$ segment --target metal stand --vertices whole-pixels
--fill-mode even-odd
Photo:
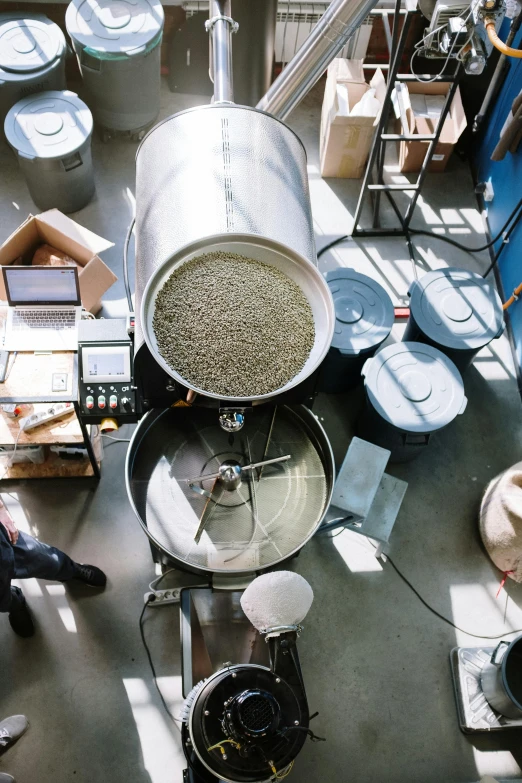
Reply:
[[[100,468],[94,452],[92,442],[86,425],[82,417],[79,403],[75,400],[74,405],[75,411],[82,433],[85,447],[92,467],[94,476],[96,479],[100,479]]]
[[[428,75],[420,75],[425,79],[430,79],[434,82],[447,82],[451,83],[440,117],[434,132],[430,134],[411,134],[407,122],[406,113],[401,104],[401,91],[403,83],[416,81],[414,74],[398,74],[399,69],[413,17],[421,12],[416,9],[407,11],[400,34],[399,29],[401,1],[396,0],[389,73],[386,93],[378,126],[374,138],[355,213],[352,232],[352,237],[385,236],[405,236],[411,257],[415,261],[408,229],[430,164],[436,149],[444,123],[449,111],[458,86],[462,68],[459,61],[453,74],[433,78]],[[402,141],[430,141],[429,145],[416,183],[398,184],[385,183],[383,177],[384,163],[387,143]],[[381,228],[379,218],[381,198],[381,193],[385,193],[400,223],[400,228]],[[392,105],[392,92],[395,88],[400,108],[402,133],[387,133]],[[373,218],[371,228],[359,228],[359,222],[367,193],[373,198]],[[412,197],[406,211],[403,215],[391,194],[393,191],[412,192]],[[374,168],[376,168],[376,178],[374,182]]]

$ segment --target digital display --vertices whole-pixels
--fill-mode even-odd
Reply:
[[[102,376],[105,378],[110,377],[116,380],[121,379],[126,375],[125,358],[122,353],[102,353],[100,354],[92,354],[88,355],[88,375],[94,379]]]
[[[107,345],[82,346],[82,367],[83,381],[87,383],[91,382],[108,383],[112,382],[119,383],[130,383],[131,377],[130,347],[127,345],[123,346]]]

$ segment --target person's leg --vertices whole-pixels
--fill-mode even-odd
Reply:
[[[22,579],[27,578],[39,578],[60,581],[67,581],[76,577],[76,565],[72,559],[61,550],[39,541],[26,533],[19,531],[18,541],[13,545],[14,563],[14,578]]]
[[[74,561],[67,555],[57,548],[39,541],[26,533],[19,531],[18,541],[13,545],[15,578],[28,578],[32,577],[65,582],[75,579],[94,587],[104,587],[106,583],[106,576],[100,569],[93,565],[81,564]]]

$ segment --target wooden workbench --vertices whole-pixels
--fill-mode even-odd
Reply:
[[[54,402],[76,402],[78,397],[78,365],[76,352],[35,353],[29,352],[20,352],[15,356],[11,354],[9,360],[8,375],[5,382],[0,384],[0,404],[18,404],[22,410],[18,418],[10,418],[0,407],[0,447],[13,448],[16,442],[17,448],[29,445],[44,445],[46,460],[40,464],[29,462],[15,463],[5,472],[8,457],[0,457],[0,478],[29,478],[94,476],[95,472],[89,458],[79,459],[63,459],[49,449],[51,445],[75,446],[82,449],[85,441],[75,409],[70,413],[34,428],[26,433],[19,430],[18,419],[46,409]],[[53,377],[56,373],[66,377],[62,389],[53,391]],[[100,436],[98,432],[92,441],[96,454],[101,456]],[[0,334],[2,334],[6,308],[0,307]]]

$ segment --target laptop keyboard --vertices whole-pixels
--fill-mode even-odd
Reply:
[[[63,309],[59,310],[26,309],[22,311],[18,310],[13,311],[12,329],[18,332],[33,329],[46,328],[44,329],[67,330],[76,329],[76,314],[74,309],[70,310]]]

